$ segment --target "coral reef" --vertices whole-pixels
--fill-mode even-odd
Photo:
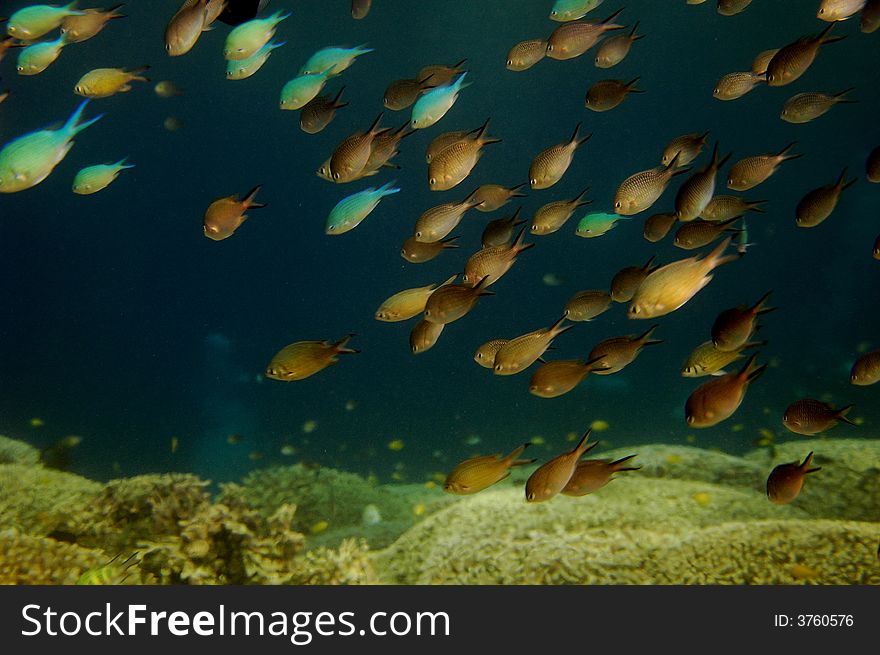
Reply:
[[[0,534],[0,584],[74,584],[86,570],[105,564],[109,558],[101,551],[81,547],[73,544],[61,543],[48,538],[21,534],[11,529],[4,529]]]
[[[0,434],[0,464],[12,464],[35,465],[39,463],[40,459],[40,451],[27,443],[4,436]]]

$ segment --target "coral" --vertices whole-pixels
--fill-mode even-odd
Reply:
[[[322,547],[311,550],[296,562],[292,575],[288,582],[294,584],[323,585],[351,585],[374,584],[378,582],[369,554],[369,548],[365,540],[344,539],[337,549]]]
[[[39,450],[24,442],[0,435],[0,464],[12,464],[35,465],[39,463],[40,459],[40,454]]]
[[[43,537],[19,534],[15,530],[7,529],[0,533],[0,584],[74,584],[86,570],[103,565],[110,559],[105,553],[71,544],[62,543]]]

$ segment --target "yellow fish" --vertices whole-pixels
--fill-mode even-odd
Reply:
[[[146,65],[129,71],[119,68],[103,68],[95,69],[84,75],[77,83],[74,88],[74,92],[78,95],[91,98],[102,98],[109,97],[117,93],[130,91],[132,87],[129,82],[136,81],[150,82],[149,78],[141,75],[151,67]]]
[[[306,341],[296,342],[285,347],[274,356],[267,367],[265,374],[267,378],[283,381],[292,381],[305,379],[319,372],[330,365],[337,363],[339,354],[357,353],[360,351],[346,347],[347,343],[354,335],[350,334],[335,343],[327,341]]]
[[[581,139],[579,135],[581,124],[579,122],[569,141],[554,145],[540,152],[532,161],[529,172],[529,181],[532,189],[543,189],[551,187],[561,179],[570,166],[577,148],[582,145],[591,138],[592,134]]]
[[[387,299],[382,303],[375,313],[376,320],[388,322],[405,321],[422,313],[430,296],[439,285],[431,284],[429,285],[400,291]],[[457,274],[451,277],[441,284],[440,287],[451,284],[456,280]]]
[[[520,446],[504,457],[500,453],[493,455],[473,457],[460,463],[446,477],[443,488],[445,492],[461,495],[473,494],[483,490],[508,477],[512,467],[525,465],[533,463],[535,459],[525,460],[518,459],[530,443]]]

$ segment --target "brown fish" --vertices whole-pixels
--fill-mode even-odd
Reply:
[[[457,273],[439,285],[431,284],[425,286],[403,290],[385,299],[375,313],[376,320],[387,322],[405,321],[422,313],[425,309],[428,299],[436,289],[453,283],[457,277]]]
[[[874,33],[880,26],[880,0],[868,0],[861,12],[860,27],[861,33]]]
[[[698,157],[707,141],[709,132],[707,131],[701,134],[693,133],[687,134],[674,138],[664,149],[661,159],[661,163],[665,166],[669,165],[676,156],[678,155],[677,166],[682,167],[687,165]]]
[[[497,351],[509,341],[506,339],[493,339],[479,346],[473,357],[474,361],[484,368],[491,369],[494,367],[494,362]]]
[[[765,306],[772,292],[768,291],[752,306],[741,305],[721,312],[714,321],[711,330],[712,343],[719,351],[738,351],[744,348],[757,329],[757,320],[759,316],[772,312],[777,308]]]
[[[726,221],[714,222],[698,220],[682,224],[676,233],[673,243],[676,247],[687,250],[691,250],[701,248],[710,244],[728,232],[739,232],[739,229],[732,227],[739,217],[735,217]]]
[[[363,170],[367,174],[374,171],[378,172],[382,167],[400,168],[389,161],[399,154],[398,146],[401,140],[414,134],[415,130],[410,130],[408,121],[395,130],[382,131],[377,134],[371,143],[369,156]]]
[[[453,79],[457,77],[465,71],[462,67],[467,61],[467,59],[463,59],[451,66],[445,65],[430,65],[422,68],[416,77],[421,80],[427,79],[432,86],[442,86],[450,84]]]
[[[371,8],[372,0],[351,0],[351,14],[353,19],[358,20],[366,18]]]
[[[592,290],[586,290],[577,293],[569,299],[565,306],[563,315],[570,320],[576,322],[590,321],[605,312],[611,307],[612,301],[612,297],[606,291]]]
[[[496,246],[500,246],[509,244],[513,237],[513,230],[526,222],[517,220],[520,212],[520,207],[516,211],[513,215],[494,220],[489,222],[484,229],[481,238],[481,243],[483,248]]]
[[[285,347],[274,356],[267,367],[265,374],[267,378],[283,381],[293,381],[305,379],[338,362],[337,355],[361,352],[347,347],[348,341],[355,335],[351,334],[334,343],[327,341],[302,341],[293,343]]]
[[[508,54],[505,67],[509,70],[519,72],[527,70],[533,66],[546,56],[548,41],[541,39],[533,39],[520,42],[515,45]]]
[[[768,64],[767,71],[768,86],[782,86],[792,83],[804,74],[814,61],[822,45],[839,41],[846,37],[828,37],[834,23],[830,24],[817,35],[805,36],[781,48],[772,58]]]
[[[7,50],[11,48],[24,47],[30,44],[28,42],[18,41],[13,37],[6,37],[0,41],[0,62],[2,62]]]
[[[622,103],[628,94],[645,92],[634,87],[641,77],[637,77],[627,82],[616,79],[601,80],[596,82],[588,89],[585,100],[585,106],[593,111],[600,112],[609,111]]]
[[[821,20],[830,22],[837,21],[841,21],[851,17],[863,9],[867,0],[821,0],[819,8],[815,16]]]
[[[735,361],[742,359],[745,350],[766,345],[767,341],[747,343],[738,350],[728,351],[722,351],[715,347],[714,343],[710,340],[699,345],[690,354],[681,371],[682,377],[689,377],[718,376],[727,374],[724,368]]]
[[[871,151],[868,156],[865,167],[868,181],[874,183],[880,183],[880,145]]]
[[[429,83],[429,78],[422,78],[418,79],[403,79],[392,82],[386,89],[383,96],[383,103],[386,108],[395,111],[399,111],[410,107],[418,98],[423,92],[431,88],[435,85]]]
[[[595,45],[602,37],[605,32],[625,28],[625,26],[612,23],[613,19],[617,17],[623,9],[623,7],[599,23],[581,20],[563,23],[555,29],[549,38],[546,53],[548,57],[558,60],[568,60],[582,55]]]
[[[873,249],[873,258],[876,260],[880,260],[880,235],[875,239]]]
[[[548,500],[562,491],[568,483],[573,475],[580,457],[596,446],[598,442],[591,444],[586,443],[592,430],[589,429],[572,451],[558,455],[539,467],[527,480],[525,490],[527,502],[540,502]]]
[[[770,49],[760,52],[754,59],[751,66],[751,72],[757,75],[762,75],[766,74],[770,60],[774,57],[779,50],[778,48],[774,49]]]
[[[730,236],[701,260],[699,255],[667,264],[657,269],[647,276],[635,293],[629,308],[629,318],[635,319],[655,318],[672,312],[683,306],[711,281],[713,270],[721,265],[739,259],[738,255],[725,256],[724,252],[731,242]]]
[[[645,34],[636,36],[636,32],[639,26],[639,22],[637,21],[628,35],[619,34],[608,38],[601,43],[594,61],[596,67],[606,69],[614,66],[621,62],[629,53],[633,44],[640,39],[644,38]]]
[[[202,33],[209,25],[207,21],[209,4],[211,0],[185,0],[181,7],[170,20],[165,31],[165,48],[167,53],[172,56],[181,56],[190,51]]]
[[[725,195],[720,195],[713,197],[700,214],[700,218],[709,221],[724,221],[741,216],[749,211],[760,213],[765,213],[765,210],[759,206],[767,200],[745,200],[737,196]]]
[[[489,118],[482,126],[462,139],[446,147],[432,157],[428,169],[428,186],[431,191],[444,191],[453,188],[465,180],[476,165],[482,155],[482,149],[485,145],[502,142],[500,138],[491,137],[486,134]]]
[[[494,293],[484,289],[488,281],[488,277],[480,280],[476,285],[460,284],[453,284],[441,287],[431,294],[426,304],[424,314],[425,320],[436,323],[448,324],[461,318],[471,311],[480,297],[494,295]]]
[[[713,97],[719,100],[726,101],[734,100],[744,96],[754,89],[757,85],[766,82],[766,75],[762,74],[758,75],[750,71],[744,72],[735,72],[727,74],[721,77],[716,84],[713,91]]]
[[[532,189],[543,189],[551,187],[560,180],[571,165],[574,154],[578,147],[582,145],[591,138],[592,133],[582,139],[579,136],[582,123],[578,123],[569,141],[557,144],[542,151],[533,159],[529,171],[529,181]]]
[[[526,195],[518,190],[526,184],[522,183],[509,188],[501,185],[493,184],[486,184],[479,187],[475,193],[474,199],[481,202],[476,207],[477,211],[486,212],[493,212],[507,204],[511,198],[518,197],[526,197]]]
[[[1,92],[0,93],[0,103],[4,102],[9,96],[10,95],[10,91],[11,90],[7,89]]]
[[[597,375],[610,375],[618,372],[633,362],[645,346],[659,344],[663,341],[650,338],[659,325],[653,325],[641,335],[631,335],[607,339],[597,344],[590,352],[589,359],[595,363]]]
[[[852,366],[850,379],[852,384],[860,386],[868,386],[880,382],[880,350],[869,352],[861,356]]]
[[[807,474],[821,471],[821,467],[809,468],[814,454],[811,450],[802,463],[794,462],[779,465],[774,468],[768,477],[766,485],[767,498],[774,504],[783,505],[791,502],[796,499],[802,488]]]
[[[559,230],[579,207],[584,206],[593,202],[584,198],[589,188],[585,188],[577,197],[567,200],[555,201],[544,205],[537,210],[532,220],[530,230],[532,234],[545,235],[553,233]]]
[[[61,33],[65,35],[65,43],[77,43],[85,41],[95,36],[103,30],[109,20],[119,18],[124,18],[126,15],[115,13],[123,4],[117,4],[105,10],[97,9],[83,9],[84,14],[77,16],[73,15],[65,17],[61,25]]]
[[[206,210],[203,221],[203,227],[204,235],[210,239],[218,241],[228,238],[235,232],[248,217],[245,212],[251,209],[264,208],[265,204],[254,202],[254,198],[262,185],[256,185],[241,201],[234,195],[220,198],[212,202]]]
[[[456,236],[450,238],[428,243],[417,241],[415,237],[409,237],[404,243],[400,251],[401,257],[412,263],[425,263],[435,258],[444,250],[458,248],[459,246],[453,242],[460,237]]]
[[[834,106],[838,104],[853,104],[859,102],[842,97],[847,93],[855,89],[851,87],[836,94],[830,95],[816,92],[800,93],[787,100],[783,107],[780,117],[784,121],[795,124],[801,124],[809,122],[825,114]]]
[[[419,354],[425,352],[433,347],[436,343],[444,328],[444,324],[440,323],[435,323],[422,319],[415,326],[411,332],[410,337],[410,349],[413,354]]]
[[[752,0],[718,0],[717,5],[717,12],[723,16],[733,16],[745,10],[749,4],[751,4]]]
[[[563,495],[579,497],[595,492],[606,485],[612,480],[615,473],[641,470],[640,466],[627,466],[625,465],[638,455],[631,455],[612,461],[607,459],[585,460],[579,462],[572,477],[561,492]]]
[[[798,434],[810,436],[824,432],[834,427],[841,421],[853,425],[857,424],[845,416],[855,405],[848,405],[840,409],[835,409],[827,403],[813,399],[801,399],[788,406],[783,415],[783,423],[788,430]]]
[[[749,384],[763,373],[767,365],[754,367],[757,352],[751,356],[740,371],[717,377],[700,385],[687,399],[685,407],[686,423],[693,428],[705,428],[713,426],[730,417],[741,405]]]
[[[353,181],[364,169],[369,158],[373,141],[382,130],[379,126],[382,116],[381,112],[365,132],[358,131],[343,140],[334,151],[331,157],[329,170],[333,182],[342,183]]]
[[[557,360],[542,364],[532,375],[529,385],[529,392],[533,395],[543,398],[553,398],[561,396],[571,391],[576,387],[592,372],[597,371],[596,360],[585,361],[579,360]]]
[[[675,155],[669,164],[638,172],[632,175],[622,182],[615,193],[614,209],[617,214],[626,216],[635,215],[650,208],[661,196],[674,176],[686,173],[690,170],[686,168],[677,168],[678,155]]]
[[[468,136],[482,128],[477,128],[477,130],[461,131],[454,131],[440,134],[429,143],[426,149],[426,155],[425,159],[428,164],[432,163],[433,159],[446,149],[459,142],[468,138]]]
[[[731,155],[727,155],[719,161],[718,148],[718,143],[716,143],[710,164],[693,173],[681,186],[677,192],[675,200],[676,216],[679,221],[684,222],[691,221],[698,217],[709,203],[714,195],[716,184],[716,176],[718,171],[729,159]]]
[[[342,103],[340,100],[345,87],[343,86],[334,97],[319,95],[306,104],[302,109],[300,115],[300,126],[303,131],[309,134],[315,134],[320,132],[329,125],[338,109],[348,106],[348,102]]]
[[[518,459],[530,444],[526,443],[518,447],[505,457],[500,454],[474,457],[459,463],[448,475],[443,487],[445,492],[461,495],[473,494],[483,490],[510,476],[510,468],[534,463],[535,459],[524,460]]]
[[[644,224],[643,233],[644,238],[650,242],[654,243],[660,241],[666,237],[677,220],[675,213],[658,213],[647,218]]]
[[[427,243],[435,242],[445,238],[458,224],[468,210],[474,208],[477,204],[473,193],[460,202],[450,202],[435,206],[423,212],[416,222],[414,234],[416,241]]]
[[[638,288],[647,276],[660,266],[653,265],[657,257],[653,256],[642,266],[629,266],[622,269],[616,273],[612,279],[610,287],[610,295],[613,301],[620,303],[630,302]]]
[[[774,174],[781,163],[787,161],[797,159],[803,156],[803,154],[787,155],[797,142],[792,142],[776,154],[759,155],[745,158],[733,164],[728,175],[727,188],[738,191],[745,191],[755,187],[765,181]]]
[[[848,182],[844,181],[848,170],[844,168],[835,184],[820,187],[809,192],[799,201],[795,213],[797,226],[804,228],[816,227],[830,216],[837,204],[841,193],[856,182],[856,178]]]
[[[510,245],[493,246],[479,250],[470,257],[466,263],[463,278],[463,284],[475,284],[479,281],[484,283],[483,287],[487,287],[501,279],[510,269],[516,261],[517,256],[522,252],[534,247],[534,243],[524,244],[525,228],[521,228],[516,240]]]
[[[563,316],[548,328],[542,328],[510,340],[500,348],[496,354],[493,371],[497,375],[512,375],[523,371],[540,358],[550,346],[555,338],[573,327],[573,324],[563,325],[567,317]]]

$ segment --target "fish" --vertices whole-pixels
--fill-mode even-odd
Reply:
[[[102,118],[104,113],[80,123],[85,108],[90,100],[83,100],[63,126],[57,129],[45,129],[31,132],[16,138],[4,145],[0,152],[0,193],[9,193],[21,191],[35,186],[47,178],[58,164],[64,159],[72,147],[75,136]]]
[[[853,91],[855,87],[850,87],[840,92],[832,95],[815,92],[810,92],[797,94],[786,101],[780,114],[780,118],[788,123],[801,124],[809,122],[825,114],[833,107],[838,104],[853,104],[859,101],[844,98],[845,94]]]
[[[583,238],[594,238],[602,236],[615,227],[619,220],[628,220],[630,217],[604,212],[596,212],[588,214],[579,220],[576,230],[576,235]]]
[[[555,338],[572,328],[575,324],[563,325],[567,318],[563,316],[548,328],[541,328],[510,340],[499,349],[494,360],[493,371],[494,375],[512,375],[523,371],[540,358],[551,345]]]
[[[629,266],[620,270],[613,276],[610,287],[610,297],[614,302],[623,303],[631,301],[636,291],[647,276],[660,266],[655,265],[656,257],[652,256],[643,266]]]
[[[880,183],[880,145],[870,152],[866,160],[865,168],[868,181],[874,183]]]
[[[766,342],[753,342],[747,343],[737,350],[724,351],[717,348],[711,340],[699,345],[691,352],[681,370],[681,376],[686,377],[719,376],[728,374],[724,367],[743,358],[743,352],[748,349],[759,347],[766,344]]]
[[[4,102],[9,96],[10,94],[10,89],[6,89],[1,92],[0,93],[0,103]]]
[[[714,321],[711,330],[711,336],[714,346],[721,351],[739,351],[744,348],[757,329],[757,323],[758,317],[776,310],[766,305],[773,290],[767,292],[752,306],[741,305],[721,312]]]
[[[418,73],[416,79],[429,79],[432,86],[439,86],[448,85],[452,80],[466,71],[462,67],[467,61],[467,59],[463,59],[450,66],[443,64],[424,66]]]
[[[876,260],[880,260],[880,235],[874,240],[873,251],[873,258]]]
[[[102,31],[110,20],[126,17],[124,15],[115,12],[122,7],[121,3],[106,9],[88,9],[82,10],[82,15],[68,15],[61,22],[61,32],[66,38],[66,43],[80,43],[92,38]]]
[[[460,495],[467,495],[477,493],[507,478],[510,474],[510,468],[531,464],[536,459],[519,459],[530,443],[525,443],[515,449],[505,457],[500,453],[494,455],[480,456],[468,459],[456,465],[446,478],[443,487],[444,492]]]
[[[867,1],[861,12],[860,29],[861,33],[874,33],[880,26],[880,0],[867,0]]]
[[[810,468],[814,452],[811,451],[801,464],[797,461],[778,465],[771,471],[766,483],[766,491],[768,499],[773,503],[779,505],[785,505],[795,500],[801,491],[807,474],[814,473],[820,471],[821,467]]]
[[[257,209],[265,207],[265,204],[255,202],[255,197],[262,185],[258,185],[251,189],[242,200],[234,195],[219,198],[213,201],[206,210],[203,221],[203,232],[206,237],[215,241],[223,240],[232,236],[247,218],[246,212],[250,209]]]
[[[338,362],[338,354],[355,354],[361,351],[347,347],[348,342],[356,335],[350,334],[334,343],[327,341],[301,341],[290,344],[282,349],[272,358],[265,371],[265,377],[285,382],[303,380]]]
[[[154,91],[156,95],[162,98],[169,98],[183,95],[183,90],[178,87],[175,83],[169,80],[162,80],[154,85]]]
[[[547,51],[547,57],[558,60],[568,60],[582,55],[595,45],[604,35],[608,31],[626,28],[612,22],[621,12],[623,7],[599,23],[595,23],[587,21],[574,21],[566,22],[556,28],[551,34],[548,40]]]
[[[380,307],[376,310],[375,315],[376,320],[387,322],[396,322],[408,320],[424,312],[427,301],[430,296],[437,288],[451,284],[455,281],[457,273],[439,285],[434,284],[403,290],[391,296],[381,303]]]
[[[645,221],[643,229],[643,235],[646,240],[653,243],[663,240],[668,234],[673,226],[678,221],[674,213],[658,213],[650,216]]]
[[[380,130],[371,143],[369,156],[360,176],[372,175],[379,172],[383,167],[400,168],[389,161],[399,154],[398,146],[401,140],[415,133],[413,130],[407,131],[408,123],[405,123],[395,130]]]
[[[223,51],[224,60],[241,60],[250,58],[271,41],[275,34],[278,24],[290,17],[292,13],[279,10],[267,17],[262,19],[256,18],[234,27],[227,35]],[[329,72],[334,69],[331,67],[321,73]]]
[[[269,0],[226,0],[224,9],[217,15],[217,20],[231,26],[236,26],[253,19],[265,8]]]
[[[596,67],[605,69],[610,68],[618,64],[626,58],[635,42],[645,37],[645,35],[635,35],[640,23],[637,21],[628,35],[619,34],[610,37],[601,42],[594,61]]]
[[[416,241],[427,243],[439,241],[447,237],[462,219],[465,213],[479,204],[472,193],[462,201],[444,203],[431,208],[422,213],[415,223],[414,234]]]
[[[184,0],[183,4],[169,21],[164,32],[165,50],[171,56],[181,56],[187,53],[192,49],[202,33],[210,25],[207,21],[209,0]]]
[[[345,88],[344,86],[339,89],[336,95],[332,97],[321,95],[316,96],[303,107],[300,116],[300,127],[302,131],[311,134],[317,134],[327,127],[334,117],[337,110],[347,106],[349,103],[340,101]]]
[[[693,428],[706,428],[714,426],[733,415],[742,403],[749,384],[759,377],[766,369],[766,364],[755,367],[757,353],[753,353],[740,371],[714,378],[702,384],[688,397],[685,407],[686,423]]]
[[[800,158],[803,154],[788,155],[789,151],[795,146],[797,142],[792,142],[776,154],[770,154],[747,157],[733,164],[728,174],[727,187],[732,190],[745,191],[755,187],[765,181],[774,174],[781,163]]]
[[[377,188],[371,187],[359,192],[352,194],[341,200],[335,205],[328,216],[325,226],[325,234],[332,235],[342,234],[351,231],[361,223],[378,205],[384,197],[397,193],[401,190],[394,186],[397,180],[392,180]]]
[[[783,415],[783,423],[788,430],[794,433],[809,436],[815,435],[831,429],[841,421],[854,426],[858,424],[846,416],[855,406],[850,404],[837,410],[827,403],[818,400],[808,398],[796,401],[788,406]]]
[[[713,92],[713,97],[719,100],[726,101],[734,100],[742,97],[750,92],[758,85],[762,83],[766,83],[766,74],[757,74],[751,71],[744,72],[735,72],[726,74],[719,79],[716,83]]]
[[[403,79],[392,82],[386,89],[383,96],[383,103],[386,108],[395,111],[400,111],[409,107],[413,104],[424,91],[435,87],[427,84],[430,79],[430,75],[428,78],[420,79]]]
[[[639,319],[654,318],[668,314],[680,308],[689,301],[710,282],[713,276],[711,271],[720,266],[739,258],[735,255],[724,256],[724,252],[732,241],[729,237],[703,258],[696,256],[676,261],[660,267],[648,275],[637,290],[631,302],[628,314],[631,319]]]
[[[548,399],[559,397],[573,390],[592,372],[597,372],[601,370],[598,364],[598,358],[586,361],[578,360],[559,360],[543,363],[533,374],[529,383],[529,392],[535,396]]]
[[[509,341],[506,339],[493,339],[479,346],[475,352],[473,358],[475,362],[484,368],[491,369],[494,367],[494,362],[497,351]]]
[[[431,164],[434,158],[448,148],[465,139],[476,130],[467,130],[465,131],[457,131],[442,133],[430,141],[426,149],[426,154],[425,158],[427,163]]]
[[[661,158],[661,165],[668,166],[677,155],[676,167],[685,167],[698,157],[707,142],[709,130],[701,134],[691,133],[679,136],[671,140],[664,149]]]
[[[60,55],[62,49],[66,44],[66,38],[63,34],[53,41],[46,41],[32,44],[25,47],[19,51],[16,69],[18,74],[26,76],[36,75],[46,70]]]
[[[833,184],[820,187],[809,192],[798,202],[795,212],[797,226],[803,228],[816,227],[828,218],[834,210],[843,191],[853,185],[857,181],[855,177],[848,182],[845,180],[848,168],[844,168],[837,181]]]
[[[358,131],[344,139],[336,148],[331,156],[329,170],[333,182],[342,183],[353,181],[364,169],[370,157],[372,143],[378,134],[384,130],[378,126],[383,115],[381,112],[366,131]]]
[[[170,132],[174,132],[179,130],[184,126],[184,122],[180,119],[173,116],[169,116],[164,119],[163,123],[163,127]]]
[[[70,16],[82,16],[86,13],[75,9],[77,2],[72,2],[64,6],[40,5],[30,5],[16,11],[7,19],[7,34],[20,40],[27,41],[32,41],[52,31],[62,25],[64,19]]]
[[[360,20],[366,18],[371,8],[372,0],[351,0],[351,16],[356,20]]]
[[[481,236],[481,243],[482,247],[489,247],[505,245],[512,241],[514,229],[526,222],[517,220],[521,209],[517,208],[516,212],[512,215],[491,221],[486,225]]]
[[[602,314],[610,308],[612,304],[612,297],[608,292],[599,290],[586,290],[574,294],[567,302],[564,309],[563,315],[571,321],[578,322],[590,321]]]
[[[578,123],[569,141],[557,144],[543,150],[532,160],[529,171],[529,183],[532,189],[544,189],[552,186],[559,182],[572,163],[573,157],[577,149],[592,137],[592,133],[580,139],[580,128],[582,123]]]
[[[279,105],[282,110],[295,110],[303,108],[311,101],[318,96],[332,74],[333,68],[321,73],[300,75],[288,81],[281,89]]]
[[[464,284],[449,284],[439,288],[429,296],[424,313],[424,319],[431,322],[447,324],[460,319],[472,310],[480,297],[495,295],[491,292],[484,289],[489,279],[487,277],[478,281],[476,285]]]
[[[588,444],[588,439],[592,431],[591,427],[572,450],[557,456],[542,465],[528,478],[525,488],[526,502],[540,502],[549,500],[563,490],[573,476],[579,459],[599,443]]]
[[[87,167],[80,170],[76,175],[72,187],[73,192],[80,195],[87,195],[96,193],[110,185],[118,176],[122,170],[133,168],[134,164],[126,164],[126,158],[109,165],[104,164]]]
[[[742,219],[737,246],[737,253],[740,258],[747,253],[747,249],[754,244],[749,242],[748,230],[744,216]]]
[[[472,255],[466,263],[462,283],[474,285],[479,281],[485,281],[484,288],[494,284],[510,270],[520,253],[534,247],[534,243],[524,244],[525,228],[522,228],[513,244],[483,248]]]
[[[420,242],[414,236],[406,239],[402,246],[400,253],[403,258],[412,263],[424,263],[436,258],[443,250],[458,248],[459,246],[453,242],[460,238],[456,236],[428,243]]]
[[[257,72],[266,62],[273,51],[287,43],[284,41],[277,42],[272,40],[261,48],[253,55],[244,59],[227,61],[226,74],[226,79],[233,80],[241,80],[249,78]]]
[[[560,493],[564,495],[578,497],[593,493],[606,485],[612,480],[615,473],[641,470],[641,466],[627,466],[627,464],[638,455],[633,454],[613,461],[607,459],[585,460],[578,462],[576,469],[569,481]]]
[[[622,182],[615,192],[614,201],[614,209],[617,214],[625,216],[632,216],[648,209],[661,197],[673,177],[682,174],[687,173],[690,169],[677,167],[679,154],[676,154],[668,164],[639,172],[630,176]]]
[[[813,63],[822,45],[838,42],[846,37],[830,37],[829,34],[834,25],[833,21],[817,35],[804,36],[789,44],[784,46],[772,57],[767,66],[767,84],[772,87],[787,85],[799,79]]]
[[[745,200],[737,196],[727,195],[719,195],[713,197],[698,216],[704,220],[717,222],[724,221],[741,216],[749,211],[760,213],[765,213],[764,209],[759,206],[768,201],[765,200]]]
[[[30,44],[26,42],[15,41],[17,40],[13,37],[8,37],[0,40],[0,61],[2,61],[7,51],[12,48],[21,48],[25,47]]]
[[[526,194],[519,191],[526,183],[521,183],[512,187],[506,187],[502,185],[494,184],[485,184],[480,186],[476,191],[473,199],[481,201],[475,208],[481,212],[492,212],[498,210],[509,202],[512,198],[519,197],[526,197]]]
[[[486,134],[488,128],[489,118],[477,131],[463,139],[445,148],[433,157],[428,168],[428,186],[431,191],[445,191],[453,188],[465,180],[476,165],[482,155],[482,148],[486,145],[502,142],[500,138],[491,137]]]
[[[548,42],[543,39],[533,39],[520,42],[513,46],[507,55],[506,64],[506,68],[511,71],[520,72],[527,70],[536,64],[546,56]]]
[[[585,188],[582,192],[572,199],[549,202],[538,209],[532,219],[530,230],[533,235],[547,235],[558,231],[569,219],[578,208],[589,204],[593,201],[584,199],[589,188]]]
[[[860,386],[867,386],[875,384],[880,381],[880,350],[876,351],[865,353],[856,360],[851,369],[850,380],[852,384]]]
[[[99,68],[93,70],[81,77],[74,88],[74,92],[78,95],[91,98],[103,98],[131,90],[130,82],[135,81],[150,82],[149,78],[143,76],[142,73],[146,72],[150,67],[146,65],[129,71],[119,68]]]
[[[751,71],[756,75],[765,75],[767,72],[769,61],[774,57],[779,50],[779,48],[771,49],[765,50],[756,55],[752,62]]]
[[[368,49],[365,44],[351,48],[335,46],[323,48],[313,53],[301,68],[298,74],[311,74],[324,72],[333,67],[333,75],[338,75],[352,66],[358,57],[374,51],[373,47]]]
[[[413,354],[419,354],[425,352],[433,347],[437,342],[445,326],[441,323],[435,323],[422,319],[414,327],[410,335],[410,349]]]
[[[138,564],[136,557],[138,553],[135,552],[122,562],[116,562],[121,555],[116,555],[104,565],[86,570],[81,575],[76,581],[75,585],[122,585],[129,576],[131,567]]]
[[[733,16],[745,10],[752,1],[753,0],[718,0],[717,5],[717,12],[723,16]]]
[[[630,93],[643,93],[644,91],[634,87],[641,77],[637,77],[627,82],[617,79],[600,80],[591,85],[587,92],[585,100],[585,106],[593,111],[598,112],[608,111],[620,105]]]
[[[682,224],[676,233],[673,242],[676,247],[687,250],[691,250],[701,248],[710,244],[728,232],[738,232],[737,228],[732,227],[733,223],[737,221],[740,217],[736,217],[723,221],[714,221],[696,220]]]
[[[719,160],[718,145],[716,142],[710,164],[693,173],[680,187],[675,198],[676,218],[682,222],[692,221],[699,216],[714,196],[716,185],[716,176],[719,169],[726,164],[732,154],[729,154]]]
[[[603,340],[592,349],[589,355],[589,360],[595,362],[596,368],[594,372],[598,375],[610,375],[618,372],[633,362],[645,346],[659,344],[663,341],[651,338],[658,325],[654,325],[640,335],[630,335]]]
[[[867,0],[821,0],[816,16],[821,20],[830,22],[846,20],[856,14],[864,8]]]
[[[423,129],[431,126],[438,122],[451,108],[457,100],[462,89],[470,85],[463,82],[468,72],[464,71],[454,82],[432,88],[420,96],[413,105],[410,125],[414,129]]]
[[[555,1],[550,13],[550,19],[559,22],[564,22],[578,20],[600,5],[605,0],[555,0]]]

